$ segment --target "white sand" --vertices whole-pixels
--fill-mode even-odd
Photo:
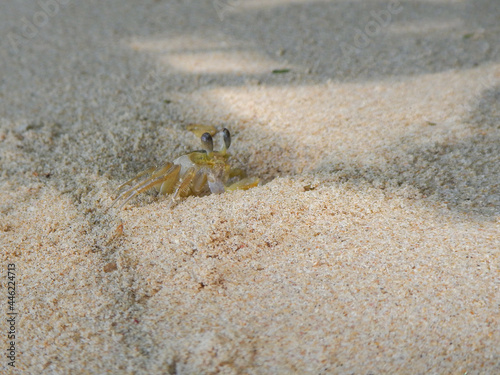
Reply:
[[[2,286],[6,286],[7,264],[16,263],[18,320],[16,368],[12,371],[3,351],[0,372],[11,374],[366,374],[500,374],[500,9],[496,0],[402,2],[385,26],[376,28],[374,13],[387,15],[388,3],[297,0],[249,1],[154,1],[110,0],[105,2],[69,0],[66,5],[43,9],[35,1],[4,2],[0,16],[0,242],[2,258]],[[264,182],[252,190],[186,200],[171,210],[167,200],[146,195],[107,215],[115,187],[142,169],[200,147],[196,138],[184,129],[190,122],[226,126],[232,131],[235,163]],[[345,55],[347,47],[361,43],[355,30],[373,32],[366,45]],[[3,288],[2,310],[7,311],[7,288]],[[0,345],[8,347],[5,321]],[[25,29],[26,20],[37,23],[34,30]],[[291,69],[288,73],[271,73],[276,69]]]

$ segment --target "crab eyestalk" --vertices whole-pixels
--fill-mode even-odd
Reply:
[[[213,140],[211,135],[207,132],[208,133],[204,133],[201,137],[201,142],[205,150],[210,158],[213,154]]]
[[[224,128],[222,132],[223,134],[223,141],[224,143],[220,151],[223,154],[225,154],[227,150],[230,146],[231,142],[231,136],[229,130],[226,128]]]

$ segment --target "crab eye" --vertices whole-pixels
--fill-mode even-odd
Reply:
[[[201,141],[204,148],[207,152],[208,153],[212,153],[213,151],[213,140],[211,135],[207,132],[208,133],[204,133],[201,137]]]
[[[225,147],[225,149],[228,149],[230,147],[231,141],[231,136],[229,130],[226,128],[224,128],[223,131],[223,139]]]

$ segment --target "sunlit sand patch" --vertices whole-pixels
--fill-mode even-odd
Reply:
[[[162,57],[161,61],[165,62],[177,69],[181,71],[192,73],[232,73],[261,74],[269,72],[276,68],[277,63],[271,60],[265,58],[260,54],[251,51],[245,52],[228,52],[230,51],[212,52],[207,52],[170,54]]]
[[[135,39],[130,43],[130,47],[135,50],[151,52],[159,54],[158,61],[181,72],[197,74],[221,74],[226,73],[235,74],[260,74],[269,73],[278,68],[282,68],[282,63],[269,58],[262,54],[255,51],[250,47],[245,47],[240,44],[236,46],[229,40],[217,42],[195,37],[180,37],[176,38],[172,38],[144,40]]]
[[[232,0],[230,1],[226,1],[224,2],[231,11],[245,10],[252,9],[260,9],[271,8],[279,6],[288,6],[291,4],[310,4],[315,2],[322,3],[322,0],[312,0],[314,1],[306,0],[254,0],[250,1],[236,0]]]
[[[434,21],[424,20],[419,20],[400,22],[394,22],[388,26],[387,31],[399,37],[406,34],[414,34],[421,33],[423,29],[428,33],[434,33],[447,32],[450,30],[459,30],[464,28],[464,24],[463,20],[459,19],[444,19],[438,16]]]

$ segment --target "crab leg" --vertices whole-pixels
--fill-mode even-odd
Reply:
[[[180,169],[180,166],[169,163],[171,168],[167,171],[163,171],[169,166],[167,165],[161,169],[164,173],[160,176],[155,178],[152,177],[140,182],[128,190],[124,192],[117,197],[113,203],[110,208],[118,201],[122,198],[125,198],[125,201],[120,205],[119,209],[125,205],[128,201],[137,195],[154,187],[158,185],[171,178],[173,173],[176,177]]]
[[[162,183],[170,178],[171,178],[170,174],[167,174],[152,180],[147,180],[146,183],[140,186],[131,193],[120,206],[119,209],[121,209],[129,200],[143,192],[148,190]],[[172,168],[174,172],[178,169],[180,169],[180,166],[175,166]]]
[[[200,195],[203,191],[207,182],[207,174],[201,169],[200,169],[193,178],[192,187],[193,194],[198,195]]]
[[[245,178],[243,179],[238,181],[226,187],[225,188],[226,191],[243,190],[247,190],[249,189],[257,186],[259,182],[259,178]]]
[[[153,172],[151,177],[153,178],[158,177],[165,174],[173,165],[174,164],[170,162],[166,162],[162,167],[157,169]]]
[[[142,172],[139,175],[123,184],[117,189],[114,191],[118,191],[128,184],[135,181],[146,174],[151,172],[155,170],[151,177],[141,181],[127,190],[122,192],[115,200],[109,208],[112,208],[116,202],[123,198],[127,198],[128,194],[140,188],[145,184],[149,183],[154,177],[158,176],[166,172],[174,165],[168,161],[163,167],[155,169],[156,167],[149,168],[149,169]]]
[[[173,169],[169,171],[168,175],[165,177],[167,177],[163,182],[159,190],[159,195],[170,194],[173,192],[175,186],[178,181],[178,177],[182,166],[176,165]]]
[[[145,175],[149,174],[149,173],[153,172],[151,177],[156,177],[166,172],[173,164],[169,162],[168,162],[162,166],[158,168],[154,166],[143,171],[133,178],[127,181],[118,187],[114,192],[115,193],[119,191],[124,187],[138,180]],[[136,187],[144,181],[142,181],[132,187],[132,189]],[[117,199],[122,196],[121,195],[117,198]]]
[[[115,193],[119,191],[124,187],[127,185],[132,183],[140,179],[141,177],[154,171],[157,168],[154,166],[144,171],[143,171],[133,178],[127,181],[118,187],[114,192]]]
[[[195,176],[195,168],[191,167],[186,172],[182,178],[179,185],[176,190],[173,197],[173,200],[176,201],[180,198],[188,195],[190,190],[191,184]]]

